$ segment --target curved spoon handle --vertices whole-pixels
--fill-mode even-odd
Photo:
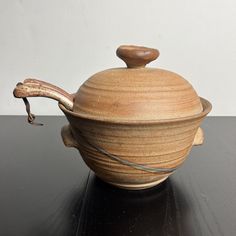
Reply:
[[[18,83],[15,88],[13,92],[14,96],[18,98],[35,97],[47,97],[56,100],[65,106],[68,110],[72,110],[73,108],[73,96],[62,89],[56,86],[46,82],[40,80],[34,79],[27,79],[22,83]]]
[[[62,89],[56,86],[46,82],[40,80],[34,79],[27,79],[22,82],[17,83],[17,84],[13,92],[14,96],[17,98],[22,98],[25,104],[27,113],[28,115],[28,120],[29,124],[42,125],[41,123],[34,123],[35,115],[31,113],[30,109],[30,105],[27,99],[27,97],[47,97],[55,100],[62,104],[69,110],[73,110],[73,99],[74,95],[68,93]]]

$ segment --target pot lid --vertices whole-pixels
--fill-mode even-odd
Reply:
[[[139,121],[145,121],[181,118],[199,114],[204,110],[199,97],[189,82],[179,75],[173,72],[167,70],[156,68],[145,68],[146,64],[156,59],[159,55],[159,50],[144,47],[134,46],[120,46],[116,52],[117,56],[123,60],[126,64],[128,68],[114,68],[99,72],[90,77],[79,89],[74,98],[73,112],[77,113],[82,116],[93,119],[94,118],[102,120]]]

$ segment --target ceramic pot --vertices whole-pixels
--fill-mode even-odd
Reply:
[[[33,123],[34,117],[30,112],[29,104],[26,98],[38,96],[48,97],[57,100],[60,108],[67,117],[69,125],[62,127],[62,137],[66,146],[77,148],[87,165],[103,180],[118,187],[134,190],[148,188],[161,183],[183,163],[190,151],[193,145],[203,144],[203,132],[200,127],[201,122],[211,109],[211,104],[205,99],[199,97],[191,85],[178,74],[163,69],[145,68],[145,65],[159,57],[159,50],[137,46],[120,46],[117,50],[117,54],[126,64],[128,68],[116,68],[105,70],[90,77],[79,89],[76,94],[69,94],[63,90],[46,82],[34,79],[27,79],[22,83],[18,83],[13,93],[15,97],[23,98],[26,104],[29,122]]]

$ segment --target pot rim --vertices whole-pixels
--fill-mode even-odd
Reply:
[[[128,120],[121,120],[106,118],[99,119],[98,117],[94,116],[90,116],[78,113],[76,113],[65,108],[65,106],[60,103],[58,103],[59,108],[65,113],[67,113],[72,116],[75,117],[93,121],[109,123],[118,124],[136,125],[141,124],[151,124],[168,123],[185,121],[203,118],[204,117],[210,112],[212,108],[212,104],[207,100],[201,97],[199,97],[202,105],[203,106],[203,110],[201,113],[191,116],[183,117],[179,118],[167,119],[145,120],[132,120],[134,121]]]

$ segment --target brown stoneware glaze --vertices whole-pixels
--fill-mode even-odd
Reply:
[[[89,78],[79,89],[76,94],[70,94],[55,86],[39,80],[27,79],[22,83],[18,83],[14,91],[14,97],[23,98],[27,106],[27,113],[31,115],[26,97],[44,96],[57,100],[60,108],[67,117],[69,125],[62,127],[62,137],[66,146],[77,148],[86,163],[95,173],[98,177],[111,184],[123,188],[135,190],[149,188],[162,182],[180,166],[186,158],[193,145],[199,145],[203,143],[203,130],[199,127],[204,117],[211,111],[211,104],[206,100],[199,97],[189,82],[179,75],[166,70],[153,68],[145,68],[146,64],[156,59],[159,55],[159,51],[155,49],[130,45],[118,47],[116,53],[126,64],[128,68],[114,68],[99,72]]]

